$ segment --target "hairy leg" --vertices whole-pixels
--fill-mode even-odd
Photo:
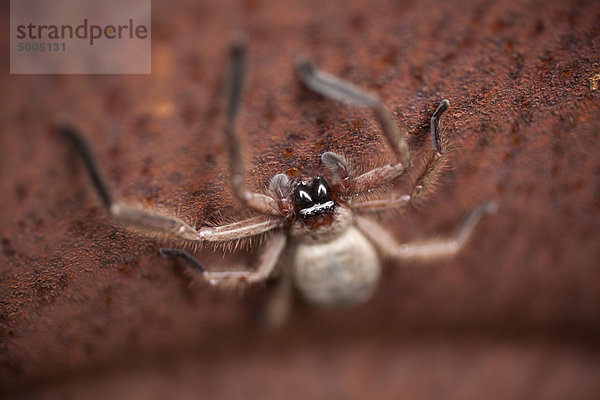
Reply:
[[[432,239],[419,242],[404,244],[400,244],[382,227],[377,223],[369,219],[360,216],[356,218],[356,223],[359,228],[376,246],[385,256],[398,259],[407,260],[429,261],[453,256],[461,250],[472,234],[476,225],[484,215],[495,213],[497,209],[497,204],[493,201],[476,207],[468,215],[458,228],[457,232],[453,236],[446,238]]]
[[[201,277],[212,285],[216,285],[224,283],[255,283],[264,281],[269,278],[274,269],[285,246],[287,239],[284,233],[280,232],[272,237],[260,257],[259,267],[253,271],[238,270],[232,271],[209,271],[195,258],[190,254],[184,250],[169,248],[160,248],[160,254],[166,257],[182,258],[203,275]]]
[[[104,206],[117,221],[125,225],[150,233],[163,235],[188,241],[225,241],[238,239],[263,233],[281,225],[283,219],[276,217],[262,216],[219,227],[204,227],[199,231],[178,218],[120,203],[114,201],[106,183],[102,177],[89,146],[85,140],[76,129],[65,124],[60,129],[63,136],[71,142],[83,161],[97,191],[102,200]]]
[[[430,125],[431,129],[431,135],[433,146],[433,153],[416,181],[410,194],[393,193],[377,199],[369,200],[364,200],[353,203],[351,207],[359,212],[373,212],[399,208],[407,206],[411,204],[416,204],[427,196],[431,191],[434,184],[438,177],[443,165],[445,158],[442,140],[439,127],[439,119],[449,106],[448,100],[443,100],[438,107],[432,116]],[[373,171],[368,171],[365,176]]]
[[[260,193],[256,193],[247,189],[245,181],[245,167],[243,159],[243,147],[240,140],[236,121],[241,105],[241,100],[244,83],[244,78],[246,67],[246,47],[245,40],[240,37],[233,41],[231,47],[231,65],[228,76],[227,83],[227,108],[225,134],[231,173],[231,185],[234,194],[243,205],[262,214],[282,216],[278,201],[271,197]]]
[[[296,72],[302,83],[312,90],[326,97],[352,105],[370,108],[381,127],[388,144],[396,156],[397,161],[371,171],[367,176],[360,175],[341,187],[348,192],[355,193],[362,192],[399,176],[404,172],[410,164],[410,151],[407,143],[390,113],[378,96],[364,92],[359,88],[348,82],[319,70],[309,61],[303,58],[299,58],[296,63]],[[343,158],[333,153],[325,153],[322,158],[323,163],[342,181],[350,177],[349,167]]]

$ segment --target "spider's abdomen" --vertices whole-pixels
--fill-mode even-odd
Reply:
[[[367,301],[370,297],[378,281],[380,273],[380,263],[376,252],[373,246],[356,227],[349,227],[345,232],[333,240],[322,243],[298,243],[292,255],[294,280],[296,285],[304,297],[309,301],[320,305],[333,307],[346,306]]]

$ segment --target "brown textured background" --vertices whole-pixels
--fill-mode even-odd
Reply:
[[[349,2],[248,0],[243,2],[153,2],[152,76],[9,76],[7,58],[2,62],[0,128],[0,394],[10,398],[305,398],[594,399],[600,394],[600,157],[600,4],[596,1],[407,1]],[[69,119],[86,132],[115,194],[127,201],[178,212],[199,221],[236,213],[227,183],[228,173],[222,140],[221,86],[228,40],[235,29],[248,32],[252,67],[242,118],[251,187],[262,188],[272,174],[296,166],[311,172],[324,150],[340,151],[355,159],[373,160],[383,143],[369,114],[326,101],[301,89],[292,72],[293,56],[306,53],[321,67],[380,94],[412,134],[411,143],[428,145],[427,120],[440,99],[448,98],[452,105],[443,122],[444,133],[454,147],[444,181],[425,207],[402,216],[384,217],[382,221],[401,240],[451,232],[461,216],[477,203],[497,199],[500,213],[484,221],[465,251],[455,260],[423,267],[388,264],[377,295],[368,304],[348,310],[324,311],[297,302],[291,322],[278,332],[264,332],[251,321],[262,294],[258,289],[239,296],[190,285],[180,268],[156,255],[161,244],[118,228],[106,217],[79,164],[53,130],[55,122]],[[230,261],[208,253],[201,256],[217,267]],[[2,5],[2,22],[8,32],[8,4]],[[3,35],[2,52],[8,55],[8,36]]]

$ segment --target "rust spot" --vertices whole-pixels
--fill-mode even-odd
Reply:
[[[527,110],[529,110],[531,107],[531,101],[525,96],[520,96],[518,100],[521,107]]]
[[[28,193],[28,189],[26,185],[22,183],[17,183],[15,190],[17,197],[20,200],[18,201],[22,201],[26,198]]]
[[[300,176],[302,171],[301,170],[301,169],[294,167],[287,169],[285,173],[288,177],[292,178],[296,178]]]
[[[566,69],[568,70],[564,70],[561,74],[563,78],[564,78],[568,77],[572,75],[572,70],[570,69]]]
[[[189,74],[188,76],[194,81],[199,82],[204,78],[206,74],[205,67],[206,63],[201,59],[200,55],[195,53],[189,56],[185,62],[185,66],[187,67]]]
[[[593,92],[599,89],[600,85],[600,73],[596,73],[596,74],[589,78],[588,79],[590,83],[590,90]]]
[[[294,156],[295,153],[293,148],[287,147],[286,149],[285,147],[283,154],[288,157],[290,157]]]
[[[356,14],[350,18],[349,27],[353,30],[357,32],[361,32],[364,30],[365,22],[365,17],[360,14]]]
[[[397,51],[394,47],[390,47],[386,53],[379,59],[379,66],[382,67],[386,67],[392,65],[390,64],[394,64],[397,58]]]
[[[534,27],[534,34],[537,35],[538,35],[544,32],[545,28],[544,22],[540,19],[538,19]]]
[[[459,48],[464,49],[471,46],[474,42],[474,37],[472,33],[470,33],[465,35],[464,35],[459,45]]]
[[[242,3],[244,10],[250,13],[256,12],[261,9],[262,2],[258,0],[246,0],[242,2]]]
[[[448,51],[450,52],[446,52],[442,57],[442,59],[445,63],[446,62],[453,60],[456,56],[457,55],[456,52],[452,51]]]
[[[200,112],[195,105],[191,104],[187,104],[187,105],[182,106],[179,112],[179,113],[186,124],[186,126],[191,126],[195,121],[196,123],[196,118],[199,114]]]
[[[56,294],[54,292],[55,289],[53,285],[38,278],[35,285],[37,293],[41,300],[41,303],[47,305],[55,303]]]
[[[140,173],[143,176],[148,176],[150,173],[150,168],[148,164],[146,164],[141,168]]]
[[[381,95],[383,88],[384,90],[384,86],[382,83],[374,82],[372,85],[372,90],[376,92],[377,94]]]
[[[508,54],[512,53],[514,50],[514,43],[511,39],[507,40],[503,43],[503,47],[504,51]]]
[[[121,272],[129,272],[136,266],[135,263],[134,263],[127,261],[126,261],[118,267],[118,270]]]
[[[560,174],[561,168],[559,164],[558,163],[554,163],[551,169],[551,175],[555,178]]]
[[[276,115],[275,114],[274,110],[269,108],[265,113],[264,116],[268,121],[272,121],[274,120]]]
[[[112,89],[107,93],[105,97],[105,101],[106,109],[110,112],[114,114],[119,114],[122,110],[126,109],[125,104],[123,91],[119,89]]]
[[[2,252],[5,256],[10,257],[15,256],[16,252],[12,246],[10,240],[10,239],[6,238],[2,238],[1,242]]]
[[[554,143],[552,147],[553,152],[555,155],[560,157],[561,156],[564,154],[564,150],[563,146],[560,143],[556,142],[558,143]]]
[[[359,131],[363,128],[363,124],[362,120],[358,119],[354,120],[353,120],[351,124],[354,131]]]
[[[492,24],[492,30],[498,33],[499,32],[503,30],[510,25],[502,18],[497,18]]]
[[[326,116],[324,115],[318,115],[315,119],[315,124],[320,127],[323,127],[327,125],[328,124],[328,120]]]
[[[420,64],[419,66],[411,66],[410,70],[413,78],[416,82],[418,84],[422,84],[424,80],[423,72],[423,68]]]

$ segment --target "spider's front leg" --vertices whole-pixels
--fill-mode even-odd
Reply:
[[[403,174],[411,163],[410,151],[407,143],[389,111],[378,96],[367,93],[350,83],[339,78],[319,70],[309,61],[303,58],[299,58],[296,63],[296,73],[303,84],[312,90],[326,97],[352,105],[370,108],[381,127],[388,144],[396,156],[396,161],[369,171],[353,179],[348,162],[341,156],[331,152],[327,152],[322,155],[322,162],[334,175],[341,184],[342,195],[361,193],[393,179]]]
[[[291,209],[287,201],[287,193],[274,193],[276,198],[248,190],[245,181],[245,167],[243,157],[243,147],[239,135],[237,125],[237,117],[240,109],[246,66],[246,43],[244,38],[239,37],[231,43],[231,65],[227,80],[227,108],[226,115],[225,136],[229,159],[231,174],[231,185],[234,194],[243,205],[262,214],[279,216],[287,214]],[[279,177],[286,180],[284,187],[287,183],[287,178],[284,174]]]
[[[411,204],[416,204],[426,196],[432,189],[445,161],[445,153],[439,127],[439,120],[442,114],[448,109],[449,105],[448,100],[443,100],[437,108],[431,119],[430,125],[433,148],[433,153],[426,165],[414,184],[410,194],[392,193],[374,200],[365,200],[353,203],[352,208],[359,212],[374,212],[405,207]]]

